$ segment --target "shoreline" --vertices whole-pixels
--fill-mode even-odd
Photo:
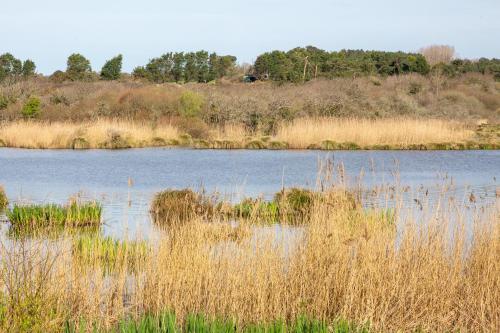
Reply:
[[[191,144],[177,144],[155,145],[112,147],[98,147],[78,148],[69,146],[65,147],[32,147],[16,146],[0,145],[0,149],[47,150],[66,150],[83,151],[98,150],[105,151],[141,149],[180,149],[203,150],[246,150],[291,151],[485,151],[500,150],[500,143],[494,143],[469,142],[463,143],[435,143],[407,145],[383,145],[361,146],[349,142],[345,143],[338,143],[327,140],[328,142],[310,146],[305,148],[289,147],[285,143],[280,147],[266,145],[260,146],[247,145],[236,142],[232,142],[227,145],[221,145],[215,142],[194,142]]]

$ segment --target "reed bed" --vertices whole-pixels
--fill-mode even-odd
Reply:
[[[155,321],[166,313],[175,313],[177,332],[194,331],[185,329],[194,314],[201,314],[209,322],[217,320],[234,323],[235,331],[243,331],[253,325],[279,322],[292,326],[297,318],[309,318],[328,325],[331,332],[335,322],[344,319],[355,327],[375,331],[415,331],[432,332],[455,331],[498,331],[500,327],[500,208],[498,201],[481,215],[476,215],[469,223],[464,217],[472,208],[458,205],[455,201],[443,201],[416,213],[403,214],[396,227],[394,217],[397,212],[375,209],[368,210],[336,197],[314,200],[309,223],[300,227],[294,237],[277,237],[274,228],[250,229],[250,235],[236,239],[224,236],[222,228],[210,228],[216,221],[201,218],[193,214],[191,220],[161,234],[160,238],[147,244],[152,249],[145,254],[146,264],[135,270],[128,269],[129,260],[117,260],[114,266],[104,269],[99,263],[102,257],[94,254],[94,245],[85,245],[88,261],[86,265],[81,265],[81,257],[74,249],[75,236],[69,234],[56,241],[18,239],[0,249],[0,328],[12,331],[61,331],[66,327],[82,327],[83,331],[116,331],[125,321],[132,333],[137,325],[156,326]]]
[[[15,204],[12,208],[7,211],[7,217],[14,229],[25,230],[34,230],[46,228],[73,227],[99,226],[101,222],[102,206],[95,202],[90,202],[82,203],[72,202],[67,205],[45,204],[35,204],[23,205]]]
[[[114,239],[108,236],[106,237],[98,234],[83,235],[76,237],[73,242],[72,251],[74,259],[85,267],[91,268],[95,268],[94,265],[98,265],[107,271],[122,267],[126,267],[133,270],[137,270],[144,265],[149,254],[149,244],[144,241],[123,241]]]
[[[497,126],[479,127],[477,133],[467,127],[465,123],[433,119],[419,119],[399,118],[387,119],[337,118],[298,118],[291,122],[280,122],[274,135],[266,135],[259,130],[251,131],[242,124],[228,124],[210,129],[204,123],[204,139],[193,137],[174,123],[162,122],[156,126],[130,121],[106,120],[78,123],[18,121],[0,125],[0,145],[21,148],[62,148],[85,149],[89,148],[112,149],[160,146],[186,146],[198,148],[237,149],[338,149],[346,150],[355,149],[498,149],[500,145],[496,137]],[[481,129],[490,128],[492,132],[485,135]],[[184,125],[198,122],[186,119]]]
[[[419,120],[415,119],[386,119],[374,120],[364,119],[310,118],[296,120],[289,124],[284,124],[279,128],[275,138],[280,141],[287,142],[291,148],[305,149],[313,145],[318,145],[325,140],[329,140],[339,143],[353,143],[361,147],[366,147],[374,145],[386,145],[403,148],[413,145],[435,143],[462,143],[472,138],[475,133],[462,124],[457,122],[432,119]]]
[[[6,123],[0,127],[0,138],[4,145],[9,147],[45,149],[50,148],[56,149],[67,148],[125,148],[166,145],[179,137],[179,130],[171,125],[163,124],[159,127],[154,127],[145,123],[113,120],[98,120],[94,122],[73,123],[67,122],[55,122],[51,123],[43,122],[21,121]]]

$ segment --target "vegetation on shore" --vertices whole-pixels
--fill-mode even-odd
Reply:
[[[14,204],[12,208],[7,210],[7,216],[12,228],[18,231],[24,231],[28,232],[49,229],[80,227],[100,226],[101,221],[102,206],[95,202],[86,202],[82,203],[73,201],[66,205],[46,204]]]
[[[123,56],[119,55],[107,61],[99,74],[92,72],[90,61],[80,54],[73,54],[68,58],[66,70],[55,73],[50,77],[34,74],[34,65],[28,60],[24,63],[9,54],[0,55],[0,146],[31,148],[117,148],[178,145],[199,148],[281,149],[287,148],[346,149],[497,149],[499,144],[498,125],[500,121],[500,59],[463,60],[455,58],[454,49],[448,46],[432,46],[421,50],[419,54],[353,50],[329,52],[312,47],[294,49],[287,52],[275,51],[260,55],[253,66],[236,66],[234,57],[211,54],[204,51],[167,53],[136,69],[133,76],[121,73]],[[474,134],[478,123],[488,123],[490,135]],[[241,82],[245,74],[267,79],[250,84]]]
[[[154,127],[150,124],[120,121],[111,121],[101,120],[80,124],[65,123],[15,122],[0,127],[0,146],[9,147],[46,149],[116,149],[150,147],[190,147],[200,149],[302,149],[347,150],[365,149],[372,150],[400,149],[431,150],[500,149],[500,127],[496,125],[483,125],[472,127],[459,122],[438,120],[393,119],[375,120],[361,119],[307,118],[280,125],[275,135],[271,136],[246,131],[244,126],[232,125],[209,131],[205,139],[195,139],[170,123]]]
[[[336,196],[316,196],[302,190],[291,190],[295,199],[288,201],[292,207],[314,207],[308,214],[308,221],[287,237],[277,237],[275,228],[245,227],[237,231],[229,224],[224,229],[222,221],[192,212],[184,223],[161,233],[156,241],[113,240],[100,236],[85,237],[67,232],[55,240],[14,238],[9,245],[0,247],[0,329],[22,332],[45,331],[147,332],[159,329],[178,332],[203,331],[207,328],[217,331],[277,331],[303,329],[324,332],[325,327],[341,332],[354,330],[387,331],[469,331],[474,330],[497,331],[500,326],[497,310],[500,306],[500,224],[497,201],[492,210],[483,211],[467,227],[461,223],[472,208],[446,201],[418,212],[395,216],[396,212],[374,208],[368,210]]]

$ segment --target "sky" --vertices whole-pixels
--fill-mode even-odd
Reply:
[[[273,50],[286,50],[299,46],[313,45],[326,50],[355,49],[416,51],[425,45],[442,44],[453,45],[460,57],[475,59],[481,57],[500,58],[500,0],[420,0],[416,1],[382,0],[208,0],[43,0],[0,0],[0,53],[9,52],[23,60],[29,58],[35,61],[39,73],[47,74],[65,69],[67,56],[74,52],[80,53],[90,59],[93,69],[98,71],[106,60],[118,54],[124,54],[123,70],[128,72],[137,66],[146,64],[149,59],[170,51],[192,51],[202,49],[237,56],[239,63],[252,63],[260,53]]]

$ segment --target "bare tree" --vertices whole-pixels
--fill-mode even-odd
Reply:
[[[451,62],[455,55],[455,49],[453,46],[445,45],[433,45],[421,48],[419,51],[426,59],[430,65],[434,65],[439,63],[443,63],[447,64]]]

